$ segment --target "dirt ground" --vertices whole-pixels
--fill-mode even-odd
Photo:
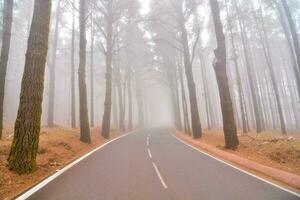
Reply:
[[[77,129],[54,128],[52,129],[42,128],[40,139],[40,143],[37,157],[38,169],[33,173],[26,175],[18,175],[8,170],[7,166],[7,158],[9,153],[13,129],[10,127],[5,128],[4,135],[6,139],[0,142],[0,199],[11,199],[19,194],[55,172],[67,164],[102,144],[108,141],[98,135],[101,133],[99,128],[92,129],[92,144],[85,144],[79,141],[79,130]],[[111,138],[114,138],[122,134],[116,131],[112,131]]]
[[[201,148],[201,144],[207,145],[218,149],[231,154],[253,161],[262,165],[277,169],[297,175],[300,175],[300,133],[293,133],[286,136],[282,136],[279,132],[273,131],[267,131],[260,134],[253,133],[249,133],[245,135],[238,133],[240,144],[237,150],[228,150],[224,148],[224,138],[222,130],[204,130],[202,139],[192,140],[191,137],[183,133],[177,131],[177,136],[195,146],[199,144],[199,148]]]
[[[268,132],[264,132],[260,134],[252,133],[245,135],[239,133],[239,139],[240,143],[239,148],[235,151],[229,150],[225,150],[262,164],[300,175],[300,134],[294,134],[286,136],[283,136],[279,133],[270,131]],[[212,130],[210,131],[205,131],[202,141],[206,143],[222,149],[224,145],[224,141],[223,132],[220,130]]]

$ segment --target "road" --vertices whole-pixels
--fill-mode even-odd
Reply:
[[[169,133],[167,129],[163,128],[150,128],[133,133],[114,141],[100,149],[84,159],[31,195],[28,199],[33,200],[94,200],[92,199],[102,200],[215,200],[299,200],[300,198],[297,194],[284,190],[223,163],[196,150],[182,143]],[[20,199],[25,198],[21,196]]]

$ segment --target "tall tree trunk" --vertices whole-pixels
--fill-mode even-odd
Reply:
[[[270,53],[270,48],[264,23],[264,19],[263,18],[262,13],[260,13],[260,19],[257,18],[256,14],[253,10],[253,15],[255,20],[255,24],[259,34],[258,34],[262,45],[264,54],[267,64],[270,75],[272,86],[275,94],[275,98],[277,106],[279,117],[281,129],[282,134],[286,135],[287,133],[284,119],[281,101],[280,102],[280,97],[278,85],[275,76],[274,67],[272,61]],[[261,22],[261,30],[258,23],[258,20],[262,21]]]
[[[238,58],[235,41],[234,39],[234,35],[233,33],[231,20],[229,18],[229,13],[227,5],[227,1],[226,3],[227,22],[230,35],[231,43],[232,47],[233,57],[235,73],[237,81],[238,93],[240,110],[241,114],[242,121],[242,125],[243,133],[247,133],[249,130],[246,113],[245,103],[244,100],[244,96],[242,87],[242,83],[240,73],[238,67]]]
[[[173,119],[176,129],[180,130],[181,132],[182,128],[180,112],[179,100],[177,87],[176,82],[177,82],[176,77],[176,69],[174,72],[174,69],[170,67],[176,65],[169,62],[169,60],[168,56],[165,55],[165,60],[167,61],[163,64],[166,66],[167,70],[167,77],[170,89],[171,95],[172,106],[173,114]]]
[[[191,59],[189,47],[188,42],[188,38],[186,30],[183,22],[180,22],[181,26],[182,34],[181,36],[184,53],[184,60],[185,72],[187,80],[189,93],[190,106],[192,127],[192,134],[194,139],[196,139],[202,137],[202,131],[199,114],[198,108],[196,91],[194,79],[193,75]]]
[[[114,71],[116,87],[118,96],[118,100],[119,114],[119,129],[123,131],[125,130],[125,110],[124,106],[125,104],[125,100],[123,91],[122,86],[121,74],[120,57],[119,57],[115,63],[115,67]]]
[[[131,130],[132,130],[133,126],[133,112],[132,95],[132,70],[130,65],[127,74],[128,72],[128,79],[127,83],[128,91],[128,129]]]
[[[287,0],[281,0],[286,16],[288,21],[292,37],[295,51],[296,56],[298,65],[298,73],[300,73],[300,46],[297,33],[295,24],[293,20],[292,15],[290,11],[289,7],[286,1]]]
[[[72,31],[71,48],[71,126],[72,128],[76,128],[76,114],[75,91],[75,8],[75,0],[73,0],[73,6],[72,23]]]
[[[86,73],[86,21],[86,1],[84,0],[80,0],[80,18],[79,16],[80,24],[80,42],[79,59],[80,57],[79,64],[78,76],[79,80],[79,96],[80,118],[80,140],[85,143],[91,143],[90,132],[89,122],[88,115],[87,97],[86,80],[85,81]]]
[[[113,121],[114,119],[113,124],[118,125],[119,121],[118,123],[118,112],[117,97],[117,88],[114,80],[112,91],[113,89],[112,98],[112,105],[113,119]],[[114,128],[116,128],[115,126]]]
[[[105,56],[106,58],[106,89],[105,94],[104,111],[102,123],[102,131],[101,133],[103,137],[108,138],[109,138],[110,134],[111,111],[112,99],[112,61],[113,53],[112,55],[113,47],[113,23],[111,17],[108,17],[107,30],[107,36],[106,40],[107,44],[107,51]],[[112,12],[112,6],[113,5],[109,5],[109,12]],[[112,4],[112,2],[108,3]],[[107,15],[110,16],[110,14]]]
[[[200,64],[201,74],[203,85],[204,94],[205,102],[205,108],[207,124],[207,129],[211,129],[211,120],[209,104],[209,96],[208,98],[209,93],[207,85],[206,71],[204,61],[203,63],[203,59],[202,52],[199,52],[199,56]]]
[[[277,0],[274,0],[274,2],[278,11],[279,17],[280,22],[284,32],[285,38],[286,38],[290,57],[293,64],[293,69],[296,82],[296,85],[298,94],[298,98],[300,101],[300,74],[297,65],[297,58],[296,58],[290,35],[290,32],[288,26],[289,26],[286,22],[284,15],[280,6]]]
[[[223,121],[223,126],[225,138],[225,144],[226,148],[232,149],[236,149],[239,144],[233,110],[230,94],[227,76],[226,63],[226,52],[225,37],[223,31],[223,27],[221,22],[220,15],[219,5],[217,0],[210,0],[210,5],[212,12],[217,42],[217,49],[213,52],[215,52],[215,58],[214,67],[216,75],[219,88],[219,91],[222,111]]]
[[[4,111],[3,107],[4,105],[5,85],[6,74],[9,56],[10,45],[11,39],[11,33],[13,17],[13,7],[14,1],[12,0],[4,0],[3,15],[3,27],[2,44],[0,62],[0,140],[2,139],[3,125],[3,117]]]
[[[41,122],[42,105],[44,84],[45,67],[48,49],[49,26],[50,22],[51,6],[51,0],[35,0],[34,12],[32,22],[30,33],[28,40],[28,45],[26,55],[24,72],[22,80],[21,89],[19,108],[14,130],[14,136],[8,160],[10,169],[20,174],[27,173],[36,169],[36,158],[38,147]]]
[[[136,80],[136,97],[137,101],[138,117],[138,124],[139,128],[142,128],[145,124],[145,118],[144,105],[143,94],[141,89],[142,85],[141,87],[142,82],[140,80]],[[138,79],[137,76],[136,79]]]
[[[121,86],[122,91],[121,89],[123,97],[121,98],[123,99],[122,110],[121,116],[123,123],[123,130],[126,130],[125,120],[126,114],[126,97],[127,91],[126,93],[127,89],[127,82],[125,78],[123,86],[123,90]]]
[[[54,38],[52,49],[51,61],[49,69],[50,75],[49,79],[49,83],[48,110],[48,123],[47,121],[48,127],[53,127],[54,125],[54,109],[55,93],[56,75],[55,73],[57,57],[57,52],[58,36],[59,32],[60,12],[60,4],[61,0],[58,0],[57,4],[56,15]]]
[[[178,130],[180,130],[181,132],[182,128],[181,114],[180,103],[179,95],[178,86],[177,75],[177,71],[175,71],[174,74],[175,74],[174,77],[174,87],[175,85],[174,90],[175,96],[176,102],[175,100],[176,104],[177,113],[178,117],[177,116],[178,120],[177,118],[178,122]]]
[[[90,88],[91,92],[90,101],[90,108],[91,122],[91,126],[94,127],[94,32],[93,21],[92,12],[91,15],[91,38],[90,61]]]
[[[184,128],[186,133],[188,133],[188,135],[191,135],[191,131],[189,117],[188,108],[187,103],[185,90],[183,76],[183,70],[182,66],[179,65],[178,67],[179,69],[179,76],[181,89],[182,101],[183,112],[184,122]]]
[[[244,28],[241,21],[241,16],[240,9],[238,5],[237,0],[234,0],[233,5],[234,3],[237,14],[238,22],[241,33],[242,44],[244,53],[246,68],[249,81],[250,88],[252,99],[253,106],[257,133],[260,133],[262,130],[262,123],[260,114],[259,109],[258,96],[256,92],[255,86],[255,82],[253,78],[253,71],[252,67],[250,63],[249,53],[247,49],[246,38],[247,37],[245,33]]]

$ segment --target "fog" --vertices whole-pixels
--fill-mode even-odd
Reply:
[[[215,60],[214,51],[217,45],[209,1],[185,0],[125,0],[114,0],[112,13],[114,20],[113,24],[112,69],[112,90],[111,127],[119,129],[122,119],[126,130],[131,125],[136,128],[150,125],[165,124],[187,130],[192,124],[193,115],[191,111],[196,109],[203,129],[219,128],[223,127],[220,93],[224,93],[218,84],[213,64]],[[227,75],[235,122],[239,130],[243,128],[243,116],[251,130],[257,130],[257,120],[261,121],[261,130],[282,130],[282,124],[289,131],[299,130],[300,126],[299,78],[300,76],[296,50],[283,6],[276,1],[239,1],[220,1],[220,12],[226,41],[227,57]],[[79,95],[78,78],[79,54],[79,1],[63,0],[52,0],[49,45],[42,106],[42,126],[48,126],[49,106],[49,96],[54,96],[54,126],[71,127],[72,83],[75,87],[76,127],[79,127]],[[101,127],[105,108],[107,60],[107,17],[103,13],[108,2],[104,1],[88,0],[86,8],[86,30],[87,46],[85,71],[89,121],[93,110],[94,126]],[[19,105],[21,82],[24,70],[26,49],[33,9],[33,0],[20,0],[15,2],[10,51],[6,79],[4,101],[4,125],[13,125],[16,119]],[[298,0],[289,1],[290,10],[299,39],[300,5]],[[75,21],[75,47],[74,51],[75,81],[71,81],[72,55],[72,32],[73,14]],[[51,68],[54,68],[55,80],[54,95],[50,92]],[[193,82],[195,87],[196,103],[191,100]],[[187,72],[189,64],[192,68],[192,73]],[[57,48],[54,44],[57,35]],[[90,46],[93,37],[93,50]],[[187,36],[185,41],[183,34]]]

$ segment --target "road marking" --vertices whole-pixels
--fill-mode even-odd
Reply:
[[[277,188],[292,194],[298,197],[300,197],[300,193],[297,193],[292,191],[288,189],[278,185],[272,182],[262,178],[249,172],[238,167],[228,163],[223,160],[213,156],[208,153],[197,148],[180,139],[169,131],[169,135],[170,134],[177,140],[182,143],[199,152],[220,162],[233,168],[237,170],[255,178],[259,180],[269,184]]]
[[[149,140],[147,138],[147,147],[149,147]]]
[[[111,143],[117,140],[134,133],[138,132],[140,130],[137,130],[118,137],[102,145],[76,160],[58,171],[44,180],[39,183],[31,188],[27,191],[22,194],[15,199],[18,200],[24,200],[30,197],[31,196],[46,185],[59,176],[77,164],[81,161],[89,156],[95,152],[101,149]]]
[[[152,159],[152,155],[150,149],[148,147],[148,154],[151,159]]]
[[[157,175],[161,182],[162,185],[166,190],[168,187],[165,182],[164,179],[163,179],[161,174],[159,170],[158,169],[158,168],[154,162],[152,162],[152,163]]]

